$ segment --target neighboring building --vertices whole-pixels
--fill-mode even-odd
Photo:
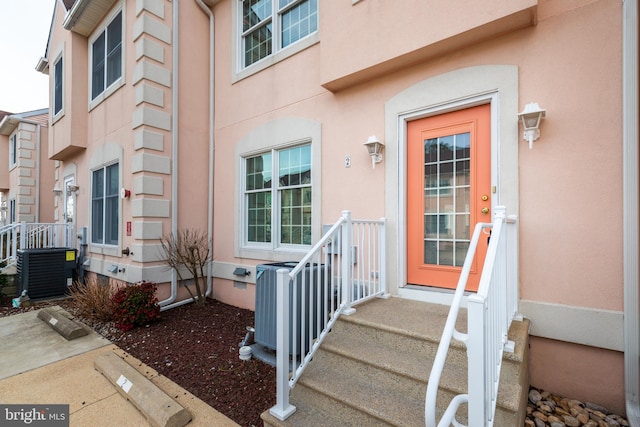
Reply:
[[[53,178],[54,164],[48,158],[48,108],[16,114],[6,114],[0,118],[0,164],[6,165],[0,169],[1,219],[3,225],[21,222],[31,222],[54,223],[54,187]]]
[[[617,411],[638,407],[638,332],[637,217],[637,2],[616,0],[535,0],[446,2],[361,0],[203,0],[57,0],[46,54],[37,67],[50,75],[51,102],[48,156],[55,161],[55,185],[67,193],[57,210],[57,221],[67,220],[87,230],[87,271],[131,282],[150,280],[161,284],[159,296],[165,306],[186,296],[161,261],[160,237],[188,227],[206,231],[213,240],[213,298],[253,309],[256,264],[298,259],[320,238],[323,225],[333,223],[346,208],[357,218],[387,218],[387,282],[391,292],[399,297],[445,302],[475,223],[487,221],[498,204],[519,217],[520,310],[532,320],[531,383],[584,400],[597,401]],[[531,101],[547,110],[532,150],[523,139],[517,115]],[[363,144],[373,134],[385,144],[382,161],[374,169]],[[240,266],[254,273],[244,277],[232,274]]]

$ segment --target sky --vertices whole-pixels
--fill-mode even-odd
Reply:
[[[56,0],[0,0],[0,110],[17,113],[45,108],[49,107],[48,92],[48,76],[35,70],[38,61],[45,54],[54,5]]]

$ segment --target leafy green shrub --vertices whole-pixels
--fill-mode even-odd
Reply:
[[[69,289],[69,294],[73,300],[74,305],[77,310],[79,315],[91,320],[102,322],[112,321],[114,313],[112,299],[118,289],[124,286],[122,282],[111,279],[100,279],[96,274],[86,275],[85,283],[77,282]]]
[[[160,309],[156,295],[156,283],[143,281],[134,285],[122,287],[115,294],[112,299],[114,314],[115,326],[123,331],[127,331],[136,326],[142,326],[160,318]]]

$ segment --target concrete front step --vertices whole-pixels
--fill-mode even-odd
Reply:
[[[304,425],[353,426],[373,425],[424,426],[424,402],[428,378],[449,307],[394,298],[387,300],[377,300],[358,306],[355,315],[340,318],[291,393],[291,402],[298,410],[284,423],[266,413],[262,416],[266,426],[300,426]],[[504,358],[495,425],[522,425],[526,403],[528,380],[526,361],[528,346],[528,322],[515,322],[509,337],[516,342],[516,350]],[[461,343],[452,342],[440,383],[436,416],[439,418],[453,396],[467,392],[467,371],[466,350]],[[466,311],[461,311],[457,328],[463,333],[466,329]],[[458,421],[466,423],[466,405],[458,411]]]

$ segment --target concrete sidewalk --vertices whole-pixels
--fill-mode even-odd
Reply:
[[[120,349],[86,326],[89,331],[87,336],[68,341],[37,317],[37,310],[0,319],[0,397],[0,402],[4,404],[69,404],[70,426],[84,427],[141,426],[150,425],[144,416],[135,406],[119,393],[115,386],[93,367],[96,358],[106,352],[114,352],[191,413],[193,419],[187,426],[239,426],[193,395]]]

